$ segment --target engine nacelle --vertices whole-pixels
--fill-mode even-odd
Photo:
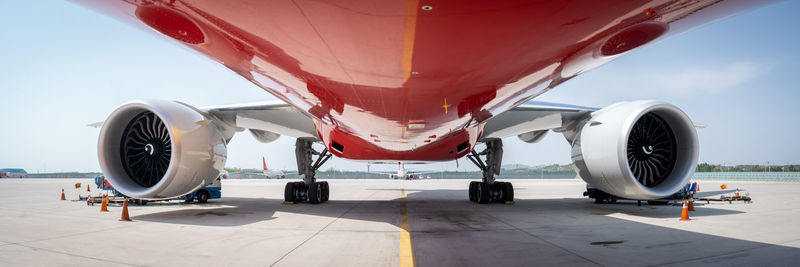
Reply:
[[[699,145],[693,122],[678,108],[665,102],[644,100],[638,101],[617,103],[592,113],[590,118],[582,127],[572,143],[572,160],[580,177],[592,186],[615,196],[643,200],[660,198],[673,194],[686,184],[693,174],[698,158]]]
[[[177,102],[158,100],[140,100],[126,103],[116,109],[103,124],[98,141],[98,154],[100,166],[106,178],[116,190],[130,197],[141,199],[165,199],[187,194],[213,182],[224,168],[227,155],[225,139],[215,124],[190,106]]]

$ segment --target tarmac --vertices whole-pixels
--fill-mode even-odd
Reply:
[[[110,205],[110,212],[100,212],[100,206],[78,201],[74,183],[83,183],[81,194],[85,195],[89,179],[0,179],[0,266],[199,266],[564,266],[753,266],[800,266],[800,183],[700,181],[701,191],[719,190],[719,184],[746,189],[753,199],[753,203],[696,202],[696,211],[690,213],[691,221],[679,221],[681,206],[637,206],[636,202],[622,201],[615,204],[596,204],[581,196],[586,184],[577,179],[533,180],[510,180],[515,186],[516,204],[475,204],[467,200],[468,180],[328,180],[331,188],[330,202],[318,205],[305,204],[283,205],[283,190],[286,180],[223,180],[223,197],[204,204],[176,202],[152,203],[145,206],[129,206],[132,222],[120,222],[121,206]],[[59,200],[64,187],[68,201]],[[92,194],[100,191],[92,186]]]

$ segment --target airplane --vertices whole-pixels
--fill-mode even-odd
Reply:
[[[405,163],[403,162],[398,162],[398,169],[396,172],[376,171],[367,171],[372,173],[388,175],[390,179],[411,180],[423,179],[423,174],[434,173],[438,173],[439,171],[422,172],[411,170],[409,170],[404,167]],[[375,163],[367,163],[370,164],[377,164]],[[381,163],[376,163],[379,164]]]
[[[24,177],[28,174],[27,173],[24,169],[16,168],[2,168],[4,169],[0,169],[0,177],[15,178],[20,178]]]
[[[262,158],[263,170],[263,174],[264,174],[266,178],[285,179],[286,175],[283,171],[279,170],[269,170],[266,164],[265,158],[263,156]]]
[[[697,163],[699,144],[694,122],[679,107],[656,100],[625,101],[599,108],[533,101],[536,97],[587,71],[640,48],[725,17],[766,4],[771,1],[730,0],[726,1],[678,1],[644,0],[584,1],[571,0],[551,1],[514,0],[504,1],[440,0],[377,1],[355,0],[339,3],[305,0],[288,1],[104,0],[74,0],[79,4],[150,32],[211,58],[275,97],[280,101],[199,107],[175,101],[136,100],[122,104],[103,122],[98,143],[98,156],[101,168],[116,189],[136,199],[162,199],[183,195],[217,177],[227,158],[226,146],[237,132],[248,131],[261,143],[270,143],[283,135],[296,138],[295,153],[301,182],[288,182],[284,189],[285,201],[317,204],[328,201],[329,184],[314,177],[318,169],[333,156],[356,161],[453,161],[465,156],[483,172],[480,180],[469,183],[468,199],[481,204],[512,201],[514,190],[510,182],[497,181],[503,157],[503,138],[515,137],[533,145],[550,132],[562,134],[571,146],[571,158],[580,177],[593,187],[613,195],[634,199],[659,199],[676,191],[690,179]]]

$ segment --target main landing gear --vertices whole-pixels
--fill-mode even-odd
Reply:
[[[485,204],[491,202],[497,202],[506,203],[513,202],[514,198],[514,192],[512,184],[508,182],[503,182],[495,181],[494,176],[500,173],[503,152],[502,145],[502,140],[498,138],[492,138],[485,141],[487,148],[478,154],[474,149],[467,156],[471,162],[472,162],[482,170],[483,176],[482,182],[472,181],[469,187],[469,197],[470,201],[476,202],[481,204]],[[479,157],[483,154],[486,158],[485,162]]]
[[[315,151],[312,147],[313,139],[303,138],[298,138],[296,142],[296,156],[298,168],[298,173],[303,176],[303,182],[290,182],[286,184],[285,191],[285,201],[291,203],[296,203],[304,201],[314,204],[322,203],[328,201],[329,197],[329,187],[327,182],[317,182],[315,178],[315,172],[332,156],[326,148],[321,152]],[[317,155],[317,159],[313,160],[313,155]]]

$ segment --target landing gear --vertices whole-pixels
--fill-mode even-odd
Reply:
[[[474,181],[470,183],[469,190],[469,197],[470,201],[476,202],[481,204],[485,204],[491,202],[498,202],[505,203],[514,201],[514,194],[513,185],[508,182],[496,182],[494,176],[499,175],[501,167],[503,149],[502,148],[502,140],[498,138],[493,138],[485,141],[487,148],[483,151],[478,153],[474,150],[466,157],[473,163],[481,169],[483,174],[483,178],[481,182]],[[480,157],[482,154],[486,158],[485,163]]]
[[[594,203],[599,204],[612,204],[616,203],[618,199],[616,197],[605,192],[600,190],[595,190],[590,194],[584,193],[584,195],[586,195],[594,199]]]
[[[313,204],[318,204],[328,201],[329,197],[329,187],[327,182],[317,182],[315,178],[315,172],[332,156],[326,148],[321,152],[315,151],[312,147],[313,139],[303,138],[298,138],[296,142],[296,156],[299,174],[303,175],[303,182],[290,182],[286,184],[285,191],[285,202],[296,203],[306,201]],[[317,159],[313,160],[313,155],[317,155]]]

